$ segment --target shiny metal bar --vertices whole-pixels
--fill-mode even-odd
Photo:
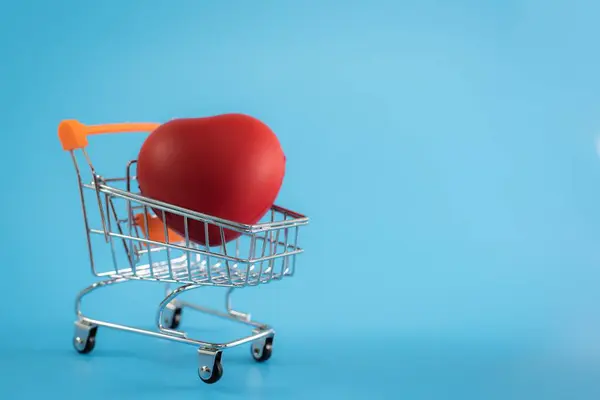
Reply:
[[[252,259],[255,257],[255,252],[256,238],[254,234],[251,237],[250,247],[249,254],[249,258]],[[246,266],[246,276],[245,285],[248,285],[250,276],[250,267],[256,265],[252,263],[247,263]]]
[[[192,281],[192,275],[191,258],[191,254],[189,250],[190,246],[189,231],[189,227],[188,216],[184,217],[184,230],[185,242],[185,246],[187,250],[186,253],[186,257],[188,273],[188,277],[189,281]]]
[[[284,228],[284,240],[285,244],[283,249],[284,255],[282,262],[281,277],[283,277],[285,273],[288,268],[289,262],[289,256],[287,256],[288,250],[289,250],[288,246],[289,240],[289,231],[287,231],[291,228]],[[287,214],[283,217],[287,219]]]
[[[145,224],[145,231],[146,229],[145,237],[149,239],[149,225],[150,227],[148,216],[148,211],[146,206],[144,206],[143,213]],[[154,277],[154,272],[152,267],[153,263],[152,260],[151,251],[150,251],[146,254],[148,255],[149,263],[149,269],[151,277]],[[150,241],[148,239],[147,245],[149,249],[150,247]],[[137,239],[140,240],[141,242],[141,239]]]
[[[208,347],[218,349],[226,349],[231,348],[255,341],[271,335],[275,332],[271,330],[266,330],[238,339],[229,342],[217,343],[212,343],[186,337],[178,336],[162,332],[158,332],[110,322],[88,318],[82,318],[81,320],[91,324],[105,327],[154,337],[178,342],[196,346]]]
[[[127,219],[128,227],[128,234],[130,237],[133,236],[133,229],[134,221],[132,201],[129,199],[125,199],[127,205],[128,215]],[[131,180],[132,182],[131,171],[132,165],[136,164],[136,161],[131,161],[127,163],[126,172],[126,188],[127,192],[131,192]],[[133,240],[129,240],[129,246],[130,251],[129,253],[130,259],[130,263],[135,275],[135,266],[136,264],[134,258],[134,244]]]
[[[91,270],[94,275],[98,274],[95,264],[94,259],[94,255],[92,247],[89,223],[85,199],[84,186],[82,179],[81,172],[74,151],[71,150],[70,153],[74,166],[76,173],[82,211],[87,243],[88,252]]]
[[[232,262],[245,264],[250,262],[251,263],[280,258],[286,256],[282,253],[278,253],[271,255],[266,255],[256,259],[238,259],[232,256],[212,252],[208,252],[199,249],[193,246],[186,248],[185,246],[173,244],[167,244],[157,241],[140,238],[132,237],[113,232],[109,232],[108,235],[124,239],[132,239],[147,244],[151,244],[159,246],[164,245],[163,249],[154,248],[149,251],[156,252],[164,251],[164,248],[168,247],[183,251],[188,251],[201,255],[206,255]],[[296,250],[288,251],[287,255],[298,254],[305,251],[301,248],[297,248]],[[95,229],[90,229],[90,233],[95,234],[102,235],[105,233],[101,230]],[[144,254],[148,252],[148,250],[144,250]]]
[[[280,230],[276,230],[276,236],[275,240],[271,242],[271,256],[274,258],[270,258],[269,260],[270,278],[268,279],[272,280],[274,276],[275,264],[275,259],[278,258],[277,255],[277,250],[279,239]]]
[[[208,222],[204,221],[203,226],[204,224],[205,240],[205,247],[206,253],[205,253],[207,261],[206,266],[207,264],[207,270],[210,282],[211,281],[212,282],[211,270],[210,265],[211,265],[210,250],[209,233]]]
[[[163,223],[162,223],[165,237],[165,241],[168,245],[170,243],[168,231],[168,227],[166,221],[166,214],[164,210],[162,212],[162,219]],[[172,270],[171,259],[171,248],[167,246],[166,248],[169,271],[171,278],[174,278]]]
[[[227,251],[223,227],[219,227],[220,234],[221,240],[221,245],[223,253],[223,255],[227,257]],[[225,259],[226,268],[228,280],[230,283],[231,281],[230,266],[229,261],[226,257]]]
[[[112,235],[108,235],[111,250],[111,254],[113,262],[114,267],[118,274],[119,267],[118,266],[114,243]],[[109,201],[109,195],[105,195],[105,203],[106,208],[107,222],[108,232],[112,231],[111,217]]]
[[[295,273],[296,261],[296,254],[292,255],[292,267],[290,275],[291,277]],[[299,228],[297,227],[295,227],[294,244],[294,248],[297,248],[298,238],[299,232]]]
[[[97,189],[103,192],[107,192],[116,197],[127,198],[153,208],[163,210],[170,213],[181,216],[186,215],[192,219],[200,221],[205,221],[211,224],[241,233],[255,233],[265,231],[275,230],[286,226],[291,227],[297,225],[305,225],[309,222],[307,217],[278,221],[273,221],[266,223],[251,225],[238,223],[200,213],[187,209],[182,208],[137,194],[103,184]],[[94,185],[83,185],[91,189],[95,189]],[[271,212],[276,212],[277,209],[274,205]]]

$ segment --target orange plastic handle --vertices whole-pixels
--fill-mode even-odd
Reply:
[[[76,120],[64,120],[60,122],[58,129],[58,136],[64,150],[69,151],[85,148],[88,144],[88,135],[92,135],[110,133],[139,132],[150,132],[157,128],[161,124],[157,123],[119,123],[96,125],[86,125]]]

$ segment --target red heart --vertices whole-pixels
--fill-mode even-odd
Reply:
[[[174,119],[161,125],[150,134],[142,145],[138,158],[137,177],[141,193],[148,197],[198,212],[245,224],[255,224],[263,217],[273,204],[280,190],[285,172],[285,157],[277,137],[268,126],[257,119],[243,114],[223,114],[211,117]],[[188,219],[189,239],[197,243],[205,245],[204,223]],[[184,217],[166,212],[166,222],[169,228],[185,236]],[[222,244],[219,226],[209,225],[209,245],[214,246]],[[224,229],[225,243],[239,237],[241,233]],[[163,218],[161,210],[154,210],[159,218]]]

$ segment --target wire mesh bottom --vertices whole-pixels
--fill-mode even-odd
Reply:
[[[207,285],[232,286],[249,286],[267,283],[273,280],[279,280],[286,276],[291,275],[291,268],[275,271],[275,266],[265,262],[263,266],[254,264],[239,264],[231,262],[218,262],[208,267],[207,260],[188,260],[186,255],[171,261],[171,267],[167,261],[154,262],[151,269],[149,264],[137,266],[134,270],[130,268],[118,270],[106,275],[116,276],[129,279],[152,280]]]

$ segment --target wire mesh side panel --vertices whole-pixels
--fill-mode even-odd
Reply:
[[[90,226],[90,234],[102,237],[109,249],[113,268],[99,272],[97,267],[93,272],[99,276],[118,276],[133,279],[226,286],[242,286],[262,284],[293,275],[296,255],[302,251],[298,246],[299,223],[292,212],[274,206],[261,222],[258,230],[247,230],[184,213],[177,214],[184,220],[184,229],[179,233],[163,222],[167,213],[177,213],[172,207],[157,205],[140,196],[132,171],[134,163],[129,163],[127,177],[119,179],[96,179],[90,184],[83,185],[87,191],[93,192],[97,204],[87,203],[87,215],[96,209],[100,216],[97,226]],[[189,225],[203,223],[206,241],[201,243],[190,240]],[[227,242],[223,233],[228,230],[240,233],[239,238]],[[208,234],[217,231],[222,243],[216,246],[209,244],[220,242]]]
[[[246,282],[249,285],[255,285],[281,279],[286,276],[290,276],[294,274],[296,256],[300,249],[298,247],[298,238],[300,226],[296,225],[281,228],[266,230],[260,233],[257,233],[255,237],[256,245],[251,256],[255,261],[248,266],[248,278]],[[271,209],[268,216],[269,222],[288,221],[292,219],[286,210]]]

